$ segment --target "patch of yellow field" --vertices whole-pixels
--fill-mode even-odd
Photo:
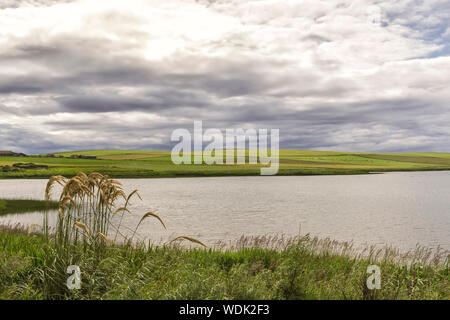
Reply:
[[[165,157],[171,155],[169,154],[171,153],[167,152],[166,153],[154,154],[138,154],[134,153],[126,154],[119,154],[103,155],[98,157],[99,159],[110,160],[128,160],[145,159],[150,158]]]

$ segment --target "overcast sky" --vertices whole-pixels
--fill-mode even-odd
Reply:
[[[170,134],[175,127],[193,129],[193,120],[203,120],[204,128],[279,128],[281,148],[379,152],[434,151],[450,152],[450,0],[401,1],[351,0],[346,1],[320,0],[253,0],[145,1],[138,0],[114,1],[0,0],[0,149],[32,153],[95,149],[170,150],[175,143],[170,141]]]

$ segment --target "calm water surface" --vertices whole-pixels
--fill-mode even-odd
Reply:
[[[145,220],[140,229],[139,236],[155,240],[166,239],[179,235],[191,235],[211,245],[218,240],[233,240],[243,235],[261,235],[278,233],[293,235],[309,233],[342,241],[354,241],[356,245],[393,245],[403,250],[412,249],[417,243],[429,247],[440,246],[445,249],[450,249],[450,172],[413,172],[350,176],[223,177],[209,178],[131,179],[121,179],[127,193],[138,188],[144,201],[135,199],[131,206],[133,214],[126,217],[125,225],[135,227],[142,214],[149,210],[155,210],[166,223],[168,230],[164,230],[155,220]],[[0,197],[43,199],[46,180],[0,180]],[[29,213],[0,217],[0,223],[19,223],[26,224],[42,222],[42,213]]]

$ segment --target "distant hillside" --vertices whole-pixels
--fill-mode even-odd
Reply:
[[[11,167],[18,162],[49,166],[47,170],[0,170],[0,178],[47,178],[53,175],[73,176],[82,171],[87,173],[97,171],[117,178],[186,177],[215,176],[235,176],[260,175],[260,165],[248,164],[228,164],[202,165],[190,164],[176,165],[172,163],[170,151],[103,150],[81,150],[83,151],[62,152],[51,155],[30,156],[19,160],[17,157],[7,155],[0,157],[0,167]],[[408,171],[450,170],[450,153],[366,153],[300,150],[280,150],[280,165],[278,175],[318,175],[349,174],[365,174],[373,172]],[[89,157],[75,158],[74,155],[95,156]]]

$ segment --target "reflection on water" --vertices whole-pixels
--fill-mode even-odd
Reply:
[[[357,244],[393,245],[402,249],[412,249],[417,244],[432,247],[439,245],[446,249],[450,249],[450,172],[412,172],[349,176],[224,177],[208,178],[134,179],[122,179],[126,192],[138,189],[144,201],[134,199],[131,207],[133,214],[125,216],[125,225],[134,229],[143,213],[154,209],[164,220],[168,229],[164,230],[157,220],[148,219],[142,223],[139,233],[141,237],[156,240],[167,239],[176,235],[194,236],[207,243],[211,244],[218,240],[233,240],[242,235],[260,235],[278,233],[296,236],[299,232],[346,241],[353,240]],[[0,180],[0,197],[27,198],[43,199],[46,180]],[[30,213],[0,217],[0,223],[42,223],[42,213]]]

